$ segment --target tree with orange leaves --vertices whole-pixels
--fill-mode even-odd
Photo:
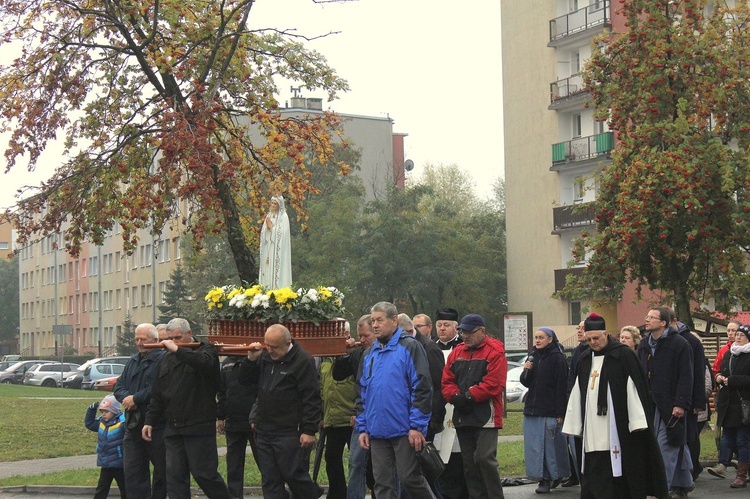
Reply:
[[[565,292],[571,295],[590,295],[591,288],[618,300],[627,281],[665,293],[674,300],[679,319],[692,325],[691,303],[712,303],[716,309],[726,312],[737,306],[747,305],[748,275],[747,270],[750,247],[750,47],[750,9],[747,2],[730,3],[699,0],[629,0],[615,4],[627,27],[623,32],[614,31],[601,40],[586,67],[585,79],[596,106],[596,119],[607,120],[618,139],[611,164],[601,172],[597,196],[596,233],[583,232],[573,255],[579,261],[588,257],[588,267],[582,280],[570,280]]]
[[[21,246],[35,235],[61,232],[66,250],[76,256],[84,240],[100,243],[108,230],[120,224],[126,250],[137,247],[137,229],[148,228],[157,233],[174,218],[180,201],[188,203],[191,210],[190,230],[198,242],[206,232],[226,232],[240,277],[251,283],[258,275],[254,254],[257,240],[257,217],[272,188],[281,190],[299,214],[305,194],[315,191],[305,164],[313,159],[347,174],[349,166],[330,161],[340,122],[332,112],[291,118],[278,112],[276,81],[281,78],[327,92],[329,100],[348,87],[319,53],[305,49],[300,36],[291,31],[249,28],[253,0],[89,0],[78,2],[63,0],[8,0],[0,3],[1,47],[21,48],[21,54],[11,65],[0,67],[0,132],[10,133],[6,172],[26,157],[32,170],[53,138],[64,138],[64,155],[53,176],[6,214],[15,218]],[[250,128],[259,131],[254,140]]]

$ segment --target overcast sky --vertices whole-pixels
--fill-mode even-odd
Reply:
[[[323,105],[341,113],[391,117],[394,121],[394,131],[408,134],[405,140],[405,157],[414,161],[415,168],[411,176],[418,176],[426,164],[456,164],[474,178],[479,195],[486,196],[493,181],[503,176],[502,107],[500,32],[500,0],[474,0],[460,4],[438,0],[359,0],[342,3],[315,4],[312,0],[257,0],[250,18],[251,28],[269,27],[297,29],[302,35],[315,36],[333,31],[339,34],[311,41],[308,46],[323,54],[342,77],[349,82],[350,91],[331,104]],[[42,168],[33,175],[20,168],[0,177],[0,207],[13,204],[14,191],[21,185],[35,184],[50,171]],[[288,86],[278,98],[282,104],[292,96]],[[303,90],[303,97],[326,97],[322,95]]]

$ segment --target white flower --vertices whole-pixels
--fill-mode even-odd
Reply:
[[[261,306],[264,308],[269,308],[269,303],[270,297],[266,294],[257,294],[253,299],[251,305],[252,308],[257,308]]]
[[[230,306],[234,306],[235,307],[240,308],[244,307],[247,301],[247,297],[243,294],[239,293],[232,298],[229,303]]]

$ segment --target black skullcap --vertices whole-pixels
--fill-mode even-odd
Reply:
[[[459,318],[458,312],[452,308],[439,308],[436,313],[436,320],[450,320],[458,322]]]
[[[606,326],[604,318],[596,313],[592,313],[584,320],[584,331],[602,331],[606,330]]]

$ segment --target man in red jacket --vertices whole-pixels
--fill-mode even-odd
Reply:
[[[459,326],[464,342],[455,347],[449,356],[444,370],[442,392],[445,399],[454,405],[453,421],[461,448],[465,475],[470,497],[504,498],[496,455],[497,451],[498,429],[502,428],[503,406],[503,396],[507,374],[507,363],[503,342],[487,336],[484,319],[478,314],[470,314],[463,317]]]

